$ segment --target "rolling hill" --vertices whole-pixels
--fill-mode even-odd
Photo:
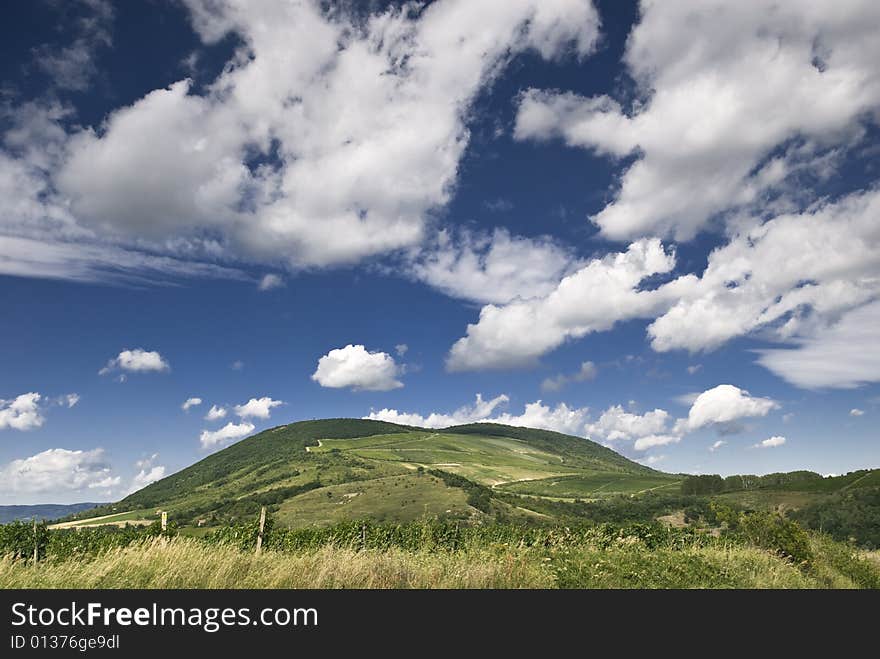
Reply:
[[[533,498],[574,500],[676,487],[681,478],[649,469],[589,440],[548,431],[491,424],[471,424],[435,430],[361,419],[332,419],[294,423],[269,429],[232,445],[111,505],[88,512],[89,517],[112,514],[113,518],[151,518],[160,509],[169,511],[173,519],[183,524],[220,523],[253,515],[263,505],[270,506],[279,522],[291,526],[306,526],[359,518],[400,522],[435,516],[469,519],[540,517],[547,514],[522,504]]]

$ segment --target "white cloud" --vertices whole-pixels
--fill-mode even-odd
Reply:
[[[246,403],[234,406],[234,413],[241,418],[252,418],[269,419],[272,408],[282,405],[284,401],[274,400],[270,397],[266,396],[258,399],[252,398]]]
[[[21,394],[10,400],[0,400],[0,430],[8,428],[23,431],[31,430],[42,426],[45,420],[40,407],[41,395],[35,392]]]
[[[316,370],[311,378],[323,387],[338,388],[350,388],[356,391],[386,391],[402,387],[403,383],[397,379],[402,373],[402,368],[397,364],[392,356],[384,352],[368,352],[364,346],[350,344],[342,348],[331,350],[319,359]]]
[[[710,446],[709,451],[711,452],[715,452],[727,443],[725,440],[717,440]]]
[[[80,400],[80,396],[74,392],[63,397],[66,404],[68,408],[71,408],[78,404]]]
[[[396,354],[400,357],[404,357],[409,350],[409,346],[404,343],[395,345],[395,350]]]
[[[574,270],[578,264],[570,251],[548,238],[527,238],[511,235],[506,229],[500,228],[487,235],[463,231],[455,238],[447,230],[439,233],[434,244],[420,253],[409,267],[413,276],[450,296],[480,303],[504,304],[520,298],[527,299],[546,295],[552,292],[560,278]]]
[[[160,372],[169,370],[170,366],[166,360],[156,351],[148,351],[139,348],[132,350],[122,350],[117,357],[108,361],[107,365],[100,370],[99,374],[104,375],[117,370],[121,370],[129,372]]]
[[[769,398],[754,397],[747,391],[728,384],[723,384],[703,392],[696,399],[690,409],[687,418],[678,420],[675,425],[676,433],[692,432],[705,427],[713,427],[722,432],[736,430],[736,423],[744,418],[765,416],[771,411],[779,408],[779,404]]]
[[[14,195],[3,203],[17,212],[1,212],[3,234],[25,236],[24,225],[33,216],[59,215],[83,246],[122,245],[194,262],[243,259],[292,268],[341,264],[420,244],[430,215],[450,199],[470,137],[467,127],[473,102],[518,54],[531,51],[546,59],[589,55],[598,37],[598,15],[588,0],[494,0],[478,3],[458,0],[376,9],[369,14],[345,3],[332,8],[316,2],[250,4],[244,1],[187,0],[193,26],[206,45],[232,34],[240,45],[216,78],[197,90],[190,80],[179,80],[107,115],[97,127],[74,128],[54,138],[60,154],[51,165],[29,174],[32,187],[11,186]],[[92,60],[82,48],[44,62],[85,72]],[[39,271],[65,277],[71,269],[49,257]],[[21,275],[28,271],[27,253],[19,249],[15,267]],[[30,194],[37,186],[48,194]],[[88,255],[80,267],[91,268]]]
[[[181,406],[182,411],[188,411],[192,407],[197,406],[202,404],[202,399],[198,397],[189,397]]]
[[[639,459],[640,462],[649,466],[659,463],[667,459],[667,455],[655,455],[657,454],[647,456],[642,459]]]
[[[258,290],[265,291],[283,287],[285,286],[285,279],[278,274],[270,273],[263,276],[258,284]]]
[[[785,437],[781,436],[773,436],[758,443],[753,445],[754,448],[771,448],[778,447],[784,445],[787,441]]]
[[[639,451],[644,451],[657,446],[662,446],[674,443],[677,443],[681,441],[681,436],[672,434],[665,434],[661,435],[649,435],[636,439],[633,445],[634,450]]]
[[[255,429],[254,425],[248,422],[243,422],[239,424],[230,422],[218,430],[214,431],[203,430],[200,435],[200,445],[205,449],[240,439],[250,434]]]
[[[208,412],[206,414],[204,418],[205,420],[212,421],[222,419],[226,417],[227,413],[227,409],[223,407],[219,407],[216,405],[212,405]]]
[[[50,77],[54,86],[64,90],[86,91],[98,71],[95,59],[98,50],[112,45],[112,41],[110,28],[114,17],[114,8],[110,3],[103,0],[86,0],[77,8],[86,12],[74,21],[65,16],[65,34],[72,34],[75,38],[71,44],[61,47],[44,44],[34,49],[35,66]],[[60,5],[59,8],[66,9],[67,5]]]
[[[588,408],[572,408],[561,402],[554,408],[544,405],[540,400],[526,404],[522,414],[514,415],[507,413],[495,414],[496,409],[508,403],[510,398],[503,394],[487,401],[477,394],[474,404],[461,407],[451,413],[431,413],[426,416],[416,413],[399,412],[394,409],[384,409],[372,412],[364,418],[429,428],[440,428],[471,423],[497,423],[506,425],[546,429],[571,434],[581,434],[588,412]]]
[[[543,380],[541,386],[542,390],[546,392],[558,392],[570,383],[577,382],[582,382],[594,379],[598,373],[598,369],[593,362],[587,361],[582,363],[579,370],[572,374],[558,374]]]
[[[57,448],[41,452],[27,458],[13,460],[0,468],[0,490],[11,496],[50,493],[66,496],[78,491],[113,488],[119,484],[120,478],[111,474],[111,470],[105,460],[103,449],[98,448],[88,451]]]
[[[478,323],[468,325],[467,334],[453,345],[447,360],[447,369],[457,371],[526,366],[531,365],[543,354],[558,347],[568,339],[580,338],[592,332],[608,330],[619,321],[652,316],[667,302],[659,290],[637,290],[639,283],[650,275],[669,272],[675,265],[674,255],[665,252],[659,240],[653,239],[631,243],[626,252],[609,254],[602,258],[593,259],[578,271],[563,278],[553,291],[544,297],[515,301],[503,306],[487,305],[482,308]]]
[[[235,360],[230,366],[231,370],[239,371],[243,369],[244,367],[244,362],[240,360]]]
[[[703,368],[701,364],[695,364],[697,365],[692,365],[688,366],[686,370],[687,370],[688,374],[693,375],[700,371]]]
[[[854,408],[849,411],[849,415],[855,417],[859,417],[864,415],[866,413],[862,410],[857,408]]]
[[[638,438],[663,435],[671,418],[667,411],[658,408],[641,415],[625,411],[623,407],[619,405],[609,407],[603,412],[597,421],[587,424],[586,428],[587,436],[609,442],[634,440]]]
[[[769,191],[790,187],[803,193],[803,172],[821,178],[840,145],[845,146],[860,135],[861,124],[880,108],[880,44],[875,37],[880,24],[880,6],[870,1],[848,3],[845,12],[833,1],[803,3],[796,0],[775,3],[770,11],[745,3],[703,0],[677,3],[643,2],[640,19],[629,36],[624,60],[638,87],[638,97],[629,109],[607,96],[584,98],[568,93],[531,90],[522,95],[514,134],[518,139],[562,138],[569,145],[589,148],[616,158],[634,153],[638,156],[622,176],[616,198],[592,218],[607,238],[619,240],[649,235],[666,235],[689,240],[719,212],[764,201]],[[681,44],[681,25],[689,25],[687,46]]]
[[[473,405],[465,405],[448,414],[432,412],[426,416],[416,413],[399,412],[394,409],[384,408],[378,411],[374,411],[364,418],[427,428],[439,428],[476,422],[489,418],[497,407],[509,402],[508,396],[502,394],[487,401],[483,400],[482,395],[478,393]]]
[[[552,408],[538,401],[526,404],[523,414],[517,415],[512,415],[506,412],[486,421],[515,426],[520,426],[550,430],[567,434],[583,436],[583,430],[589,411],[587,407],[575,408],[561,402]]]
[[[149,470],[145,469],[141,469],[134,477],[129,488],[129,494],[141,489],[152,483],[165,477],[166,468],[161,465],[149,467]]]
[[[149,456],[139,460],[135,461],[135,467],[141,470],[145,470],[151,468],[160,455],[158,453],[154,453]]]
[[[686,275],[661,288],[675,301],[648,329],[652,347],[659,351],[682,349],[693,351],[713,349],[733,338],[761,330],[776,340],[809,339],[822,327],[836,321],[841,314],[880,296],[880,237],[876,230],[876,219],[880,213],[880,189],[846,196],[833,203],[820,203],[801,213],[781,214],[759,225],[751,218],[733,233],[728,243],[710,253],[707,267],[700,276]],[[870,321],[876,319],[880,313],[876,307],[865,313],[863,333],[870,333]],[[879,374],[878,362],[869,358],[863,368]],[[859,345],[865,348],[870,336],[862,336]],[[853,362],[851,355],[843,363]]]
[[[819,328],[802,338],[797,339],[795,348],[761,350],[759,363],[792,384],[805,388],[853,388],[868,383],[880,381],[880,351],[876,350],[880,342],[880,302],[874,302],[843,315],[837,323]]]

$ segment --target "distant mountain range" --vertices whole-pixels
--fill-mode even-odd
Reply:
[[[0,505],[0,523],[7,523],[19,520],[29,520],[33,519],[42,520],[53,520],[96,507],[103,504],[91,502],[67,504],[8,505]]]

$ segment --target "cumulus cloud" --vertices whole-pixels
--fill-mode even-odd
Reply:
[[[10,496],[51,493],[68,496],[72,493],[98,489],[109,489],[119,485],[121,478],[112,475],[111,470],[105,459],[104,450],[99,448],[88,451],[53,448],[26,458],[13,460],[0,468],[0,489]]]
[[[404,343],[395,345],[395,350],[396,354],[400,357],[404,357],[409,350],[409,346]]]
[[[541,386],[542,390],[546,392],[558,392],[570,383],[582,382],[594,379],[598,373],[598,369],[592,361],[587,361],[582,363],[578,371],[571,374],[558,374],[543,380]]]
[[[80,396],[74,392],[63,397],[64,401],[68,408],[71,408],[78,404],[80,400]]]
[[[6,400],[0,399],[0,430],[8,428],[23,431],[31,430],[42,426],[45,421],[40,405],[42,397],[39,393],[30,392],[16,396],[14,399]]]
[[[361,10],[345,3],[332,8],[317,2],[251,4],[244,1],[187,0],[192,25],[206,46],[230,34],[240,45],[215,79],[197,90],[189,79],[178,80],[108,114],[97,127],[67,124],[55,138],[60,154],[53,164],[27,173],[32,187],[11,186],[14,213],[2,212],[4,234],[25,236],[24,224],[33,216],[55,215],[78,240],[77,245],[122,245],[194,262],[246,259],[294,268],[352,263],[370,256],[418,245],[425,237],[428,216],[449,201],[470,136],[467,127],[473,102],[515,56],[530,51],[547,60],[589,55],[597,41],[599,17],[589,0],[495,0],[479,3],[456,0]],[[89,68],[89,55],[80,48],[60,57],[44,57],[45,66]],[[70,271],[48,256],[43,271],[54,268],[60,277]],[[28,269],[21,249],[15,262],[20,272]],[[17,151],[9,159],[23,164]]]
[[[745,418],[765,416],[771,411],[779,408],[779,404],[772,399],[752,396],[749,392],[729,384],[722,384],[703,392],[696,398],[689,411],[687,418],[679,419],[674,426],[677,433],[691,432],[707,427],[713,427],[720,432],[730,432],[738,430],[738,422]]]
[[[749,220],[733,233],[727,244],[714,250],[709,256],[707,267],[700,276],[686,275],[663,287],[676,300],[647,328],[652,347],[659,351],[682,349],[693,351],[713,349],[733,338],[761,330],[777,340],[807,341],[847,312],[876,298],[880,293],[880,235],[876,230],[876,219],[880,213],[880,189],[846,195],[833,203],[820,203],[803,212],[780,214],[761,224]],[[858,331],[852,322],[841,331],[869,333],[880,314],[880,305],[869,306],[856,319],[865,326]],[[877,360],[868,359],[863,368],[877,378],[880,373]],[[788,362],[784,354],[761,361],[765,365]],[[862,348],[877,339],[863,334],[857,345]],[[850,365],[855,359],[851,352],[841,363]]]
[[[119,370],[136,373],[151,372],[161,372],[170,370],[170,366],[158,351],[147,351],[140,348],[131,350],[127,349],[120,352],[118,356],[108,361],[107,365],[100,370],[98,374],[105,375],[114,371]]]
[[[202,404],[202,399],[198,397],[189,397],[181,406],[182,411],[188,411],[191,407],[198,406]]]
[[[386,391],[403,387],[403,383],[398,378],[403,372],[402,367],[397,364],[392,356],[384,352],[370,352],[362,345],[349,344],[343,348],[333,349],[319,359],[317,369],[310,378],[323,387],[338,388],[350,388],[356,391]]]
[[[374,411],[362,418],[386,421],[394,423],[430,428],[439,428],[476,422],[483,420],[491,416],[495,409],[509,402],[509,396],[502,394],[489,400],[484,400],[481,394],[477,393],[474,404],[463,406],[450,413],[430,413],[426,416],[416,413],[399,412],[394,409],[384,408],[378,411]]]
[[[606,409],[597,420],[586,424],[584,430],[589,438],[608,444],[619,442],[633,442],[632,448],[637,451],[645,451],[651,448],[680,442],[681,438],[679,433],[670,431],[669,426],[671,418],[667,411],[657,408],[642,415],[625,411],[621,405],[615,405]]]
[[[446,231],[440,231],[433,245],[422,251],[409,267],[413,277],[453,297],[480,303],[504,304],[519,298],[527,299],[547,295],[555,288],[559,279],[576,268],[577,261],[570,251],[549,238],[527,238],[511,235],[509,231],[500,228],[485,234],[462,231],[456,236]]]
[[[546,429],[571,434],[581,434],[588,412],[588,408],[573,408],[561,403],[553,408],[543,404],[540,400],[526,404],[522,414],[496,413],[497,408],[509,403],[509,396],[502,394],[489,400],[484,400],[481,394],[477,394],[473,404],[463,406],[450,413],[442,413],[432,412],[427,415],[403,412],[387,408],[372,412],[364,418],[429,428],[440,428],[471,423],[498,423],[508,425]]]
[[[845,146],[860,135],[861,125],[880,108],[880,74],[876,66],[880,51],[875,35],[880,23],[880,7],[874,2],[853,2],[843,13],[835,2],[779,2],[769,11],[756,10],[752,4],[701,1],[671,3],[652,2],[642,4],[640,19],[628,38],[624,60],[637,86],[637,99],[628,108],[609,96],[580,97],[566,92],[529,90],[521,97],[515,129],[516,139],[561,139],[571,146],[583,147],[616,158],[633,154],[637,156],[622,175],[615,199],[592,218],[606,237],[617,240],[664,234],[683,241],[691,238],[720,212],[757,203],[799,174],[802,189],[804,172],[821,177],[836,146]],[[690,26],[687,48],[681,48],[681,25]]]
[[[149,470],[141,469],[133,478],[129,490],[130,493],[137,491],[156,481],[164,478],[166,470],[165,466],[157,465],[149,468]]]
[[[843,315],[839,321],[828,326],[824,326],[795,341],[795,347],[760,350],[759,363],[790,383],[807,389],[832,388],[850,389],[867,383],[880,382],[880,356],[876,347],[880,344],[880,302],[874,302]]]
[[[270,397],[266,396],[258,399],[252,398],[247,402],[243,404],[234,406],[234,413],[241,418],[250,418],[269,419],[272,408],[282,405],[284,401],[274,400]]]
[[[267,291],[285,286],[285,279],[278,274],[270,273],[262,277],[258,284],[258,290],[263,291]]]
[[[166,470],[165,466],[155,464],[159,457],[158,453],[154,453],[148,457],[136,461],[135,466],[139,471],[133,478],[127,491],[129,494],[141,489],[154,482],[161,479],[165,476]]]
[[[208,412],[207,412],[205,416],[205,420],[212,421],[222,419],[226,417],[227,413],[226,408],[217,406],[218,405],[212,405]]]
[[[243,422],[239,424],[230,422],[216,431],[203,430],[200,435],[200,443],[203,449],[207,449],[243,438],[251,433],[255,429],[254,425],[248,422]]]
[[[668,412],[659,408],[641,415],[625,411],[623,407],[619,405],[608,407],[597,420],[587,425],[586,430],[588,436],[611,442],[632,440],[636,438],[661,434],[666,430],[670,417]]]
[[[483,307],[477,323],[468,325],[467,334],[453,345],[447,359],[447,368],[452,371],[518,367],[533,365],[539,356],[562,345],[565,341],[612,328],[619,321],[653,315],[666,304],[667,297],[658,290],[639,290],[639,284],[648,276],[670,272],[675,264],[674,255],[666,252],[659,240],[651,239],[632,243],[625,252],[613,253],[590,261],[576,272],[563,278],[548,295],[527,300],[517,300],[502,306],[490,304]]]
[[[849,411],[849,415],[855,417],[859,417],[864,415],[866,413],[862,410],[857,408],[854,408]]]
[[[787,441],[785,437],[781,436],[773,436],[753,445],[754,448],[773,448],[778,447],[784,445]]]

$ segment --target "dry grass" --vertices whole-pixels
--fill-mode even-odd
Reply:
[[[326,547],[313,552],[298,554],[264,553],[258,556],[227,548],[209,547],[189,539],[158,539],[147,545],[133,546],[114,551],[92,560],[39,564],[36,568],[6,559],[0,561],[0,588],[364,588],[373,589],[396,588],[544,588],[553,586],[553,575],[537,562],[524,556],[463,553],[416,553],[397,550],[356,552],[349,549]]]

